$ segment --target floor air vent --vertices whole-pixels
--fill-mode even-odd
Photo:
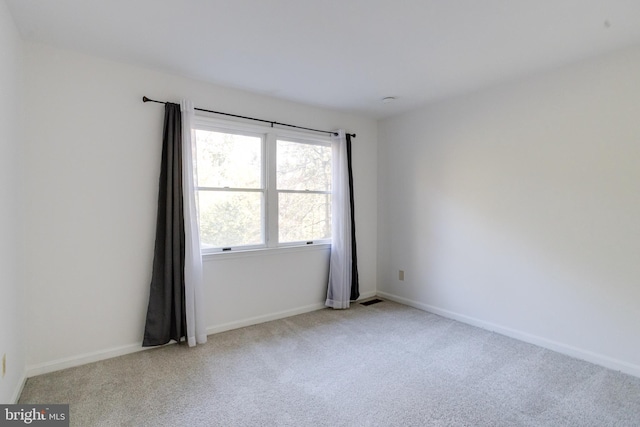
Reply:
[[[377,299],[374,299],[360,303],[362,305],[367,306],[375,304],[382,302],[383,302],[383,300]]]

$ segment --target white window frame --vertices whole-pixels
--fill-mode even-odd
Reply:
[[[235,253],[265,250],[307,247],[328,247],[331,243],[331,239],[318,239],[311,241],[287,242],[281,244],[278,240],[279,236],[278,223],[278,196],[280,192],[305,193],[302,191],[278,190],[276,181],[277,155],[277,139],[306,144],[331,146],[331,141],[329,135],[311,132],[303,132],[227,120],[197,114],[192,123],[194,129],[262,137],[262,190],[264,203],[262,215],[263,223],[263,244],[234,246],[222,248],[204,248],[200,251],[205,255]],[[196,195],[200,191],[205,191],[196,186]],[[327,193],[318,191],[309,191],[309,193]]]

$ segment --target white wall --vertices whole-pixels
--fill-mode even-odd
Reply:
[[[22,45],[16,28],[4,1],[0,1],[0,228],[0,359],[6,354],[6,374],[3,379],[0,371],[0,403],[14,403],[21,388],[25,372],[25,334],[23,311],[23,289],[19,276],[20,226],[20,169],[21,163],[19,114],[21,106],[21,95]]]
[[[372,120],[280,100],[34,44],[25,44],[27,130],[26,135],[26,204],[25,211],[28,270],[25,275],[28,301],[28,368],[31,375],[139,349],[142,338],[152,262],[163,113],[162,105],[142,103],[142,95],[161,100],[179,101],[182,97],[192,99],[196,106],[323,129],[345,128],[358,134],[354,147],[356,202],[362,291],[372,295],[376,290],[377,158],[377,127]],[[326,286],[327,250],[309,250],[302,252],[281,251],[264,257],[226,256],[205,262],[207,323],[211,332],[321,307]]]
[[[640,48],[633,48],[435,104],[415,112],[379,122],[379,292],[405,302],[640,376],[640,261]],[[397,280],[400,268],[406,271],[406,281]]]

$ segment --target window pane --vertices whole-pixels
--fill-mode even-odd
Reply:
[[[259,192],[209,191],[199,191],[199,214],[200,220],[201,242],[203,248],[239,246],[260,244],[264,243],[262,229],[263,195]]]
[[[323,194],[284,193],[279,193],[278,199],[279,213],[279,242],[289,242],[308,241],[322,239],[327,239],[331,237],[331,194]]]
[[[331,147],[327,146],[301,143],[281,140],[277,140],[277,183],[278,189],[291,190],[331,191]]]
[[[198,186],[202,187],[231,188],[262,188],[262,138],[255,136],[249,136],[201,130],[195,130],[196,144]]]

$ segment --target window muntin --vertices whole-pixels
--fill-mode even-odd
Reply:
[[[218,120],[204,117],[197,117],[194,126],[197,196],[202,247],[204,253],[221,251],[286,246],[314,243],[331,243],[331,147],[328,136],[291,132]]]

